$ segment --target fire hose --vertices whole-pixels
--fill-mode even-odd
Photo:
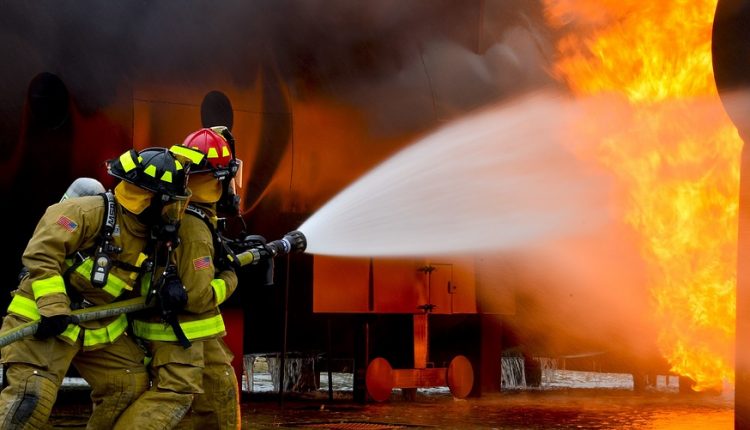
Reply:
[[[95,320],[120,315],[120,314],[133,312],[153,307],[155,303],[146,304],[146,297],[137,297],[132,299],[96,306],[75,310],[70,313],[76,316],[80,322]],[[40,321],[34,320],[0,333],[0,348],[21,339],[33,335],[36,331]]]
[[[294,231],[287,234],[281,239],[272,241],[267,244],[258,244],[253,242],[252,248],[239,253],[239,255],[245,254],[240,261],[245,261],[245,264],[253,264],[263,259],[267,259],[271,264],[275,257],[284,255],[294,252],[303,252],[306,247],[306,238],[300,231]],[[115,302],[104,305],[93,306],[72,311],[71,315],[76,316],[80,322],[95,320],[143,310],[155,306],[155,300],[147,302],[146,297],[136,297],[136,298]],[[34,334],[38,328],[39,320],[35,320],[0,333],[0,348]],[[270,265],[271,271],[274,266]]]

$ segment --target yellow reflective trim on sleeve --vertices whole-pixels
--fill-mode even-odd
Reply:
[[[216,298],[217,306],[225,301],[227,293],[226,283],[223,279],[215,278],[210,283],[214,291]]]
[[[35,301],[26,297],[15,295],[11,301],[7,310],[18,315],[22,316],[31,320],[36,320],[40,319],[40,315]]]
[[[125,314],[121,314],[116,320],[104,327],[96,329],[86,329],[84,334],[83,347],[89,347],[106,343],[111,343],[118,339],[123,334],[127,328],[128,322]]]
[[[8,308],[8,311],[24,317],[33,321],[39,320],[41,318],[35,301],[19,295],[15,295],[12,300]],[[80,332],[80,326],[73,324],[69,324],[66,329],[59,335],[69,339],[74,342],[76,341]]]
[[[150,176],[155,178],[156,176],[156,166],[154,165],[149,165],[144,169],[144,173],[149,175]]]
[[[132,290],[132,287],[114,274],[110,273],[107,279],[107,284],[102,289],[115,298],[120,296],[124,290]],[[93,269],[94,261],[88,257],[76,268],[76,272],[83,276],[86,279],[90,279],[91,273]]]
[[[130,151],[123,153],[119,158],[119,160],[121,164],[123,169],[126,173],[136,167],[136,163],[133,159]]]
[[[168,171],[165,171],[160,179],[163,181],[168,183],[172,183],[172,172]]]
[[[195,321],[181,322],[180,324],[186,337],[191,340],[217,335],[225,331],[225,328],[222,316],[220,314],[210,318]],[[137,336],[147,340],[158,341],[169,341],[176,342],[177,338],[171,326],[165,323],[153,322],[147,322],[136,320],[132,322],[133,333]]]
[[[53,276],[45,279],[33,281],[32,284],[32,288],[35,298],[38,299],[43,296],[51,294],[58,294],[56,293],[66,294],[65,284],[62,276],[58,275],[53,275]]]
[[[69,324],[66,329],[66,330],[61,333],[60,335],[69,339],[73,342],[77,341],[78,338],[81,330],[81,327],[77,325],[73,324]]]

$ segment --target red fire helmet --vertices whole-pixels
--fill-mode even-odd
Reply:
[[[183,146],[196,149],[206,154],[206,162],[204,166],[194,166],[190,173],[197,173],[210,171],[214,173],[217,177],[234,176],[233,161],[232,151],[226,138],[223,131],[229,132],[225,127],[213,127],[211,128],[204,128],[194,132],[187,136],[182,145]]]

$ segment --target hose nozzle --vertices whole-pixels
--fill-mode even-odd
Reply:
[[[288,233],[281,239],[272,241],[265,246],[274,257],[291,253],[303,252],[306,248],[307,242],[306,238],[302,232],[296,230]]]

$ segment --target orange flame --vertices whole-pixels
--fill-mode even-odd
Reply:
[[[626,99],[629,110],[617,132],[612,132],[598,143],[595,160],[611,170],[627,194],[622,217],[639,234],[643,257],[648,264],[655,315],[660,323],[659,347],[675,372],[696,381],[695,390],[721,389],[724,382],[734,383],[735,296],[740,138],[719,103],[711,66],[711,27],[717,0],[545,0],[546,21],[562,33],[556,49],[559,56],[553,72],[578,97],[615,94]]]

